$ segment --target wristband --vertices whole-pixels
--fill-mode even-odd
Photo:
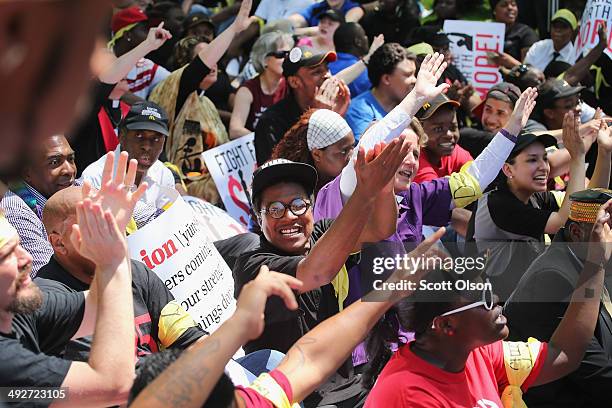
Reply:
[[[513,135],[505,129],[502,128],[499,132],[501,134],[512,142],[516,144],[517,140],[517,136]]]
[[[362,57],[361,56],[360,60],[367,68],[368,66],[368,62]]]

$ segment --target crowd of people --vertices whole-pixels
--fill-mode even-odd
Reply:
[[[533,2],[517,0],[138,0],[26,1],[0,2],[3,27],[0,79],[10,94],[0,110],[5,125],[0,154],[0,406],[64,406],[345,408],[354,407],[606,407],[612,376],[612,301],[608,290],[612,237],[612,74],[609,26],[602,20],[593,30],[594,47],[579,53],[575,41],[587,1]],[[211,243],[234,286],[233,310],[211,331],[199,324],[170,280],[161,279],[149,258],[131,259],[128,236],[147,228],[172,229],[167,213],[183,197],[202,200],[225,211],[222,196],[201,154],[240,138],[253,138],[255,170],[244,186],[249,210],[248,230]],[[493,21],[505,25],[503,52],[487,52],[487,64],[499,71],[500,82],[483,91],[454,64],[453,39],[444,32],[445,20]]]

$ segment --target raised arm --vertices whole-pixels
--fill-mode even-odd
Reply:
[[[597,154],[595,169],[589,184],[588,188],[608,188],[610,183],[612,146],[612,132],[605,120],[601,120],[601,123],[597,138],[598,146],[598,156]]]
[[[211,335],[202,339],[186,351],[172,364],[140,393],[131,406],[135,408],[150,408],[176,406],[197,408],[202,407],[222,374],[227,362],[243,344],[260,336],[264,327],[264,312],[267,298],[273,295],[280,296],[291,311],[297,309],[297,303],[291,289],[299,289],[301,285],[300,281],[288,275],[269,271],[263,265],[258,276],[244,286],[239,296],[235,313]]]
[[[588,73],[591,66],[597,61],[608,46],[607,37],[607,26],[604,21],[599,27],[598,32],[599,39],[598,43],[594,48],[590,50],[588,54],[578,61],[567,70],[563,78],[571,85],[578,85]]]
[[[556,233],[565,223],[569,215],[570,202],[569,197],[574,192],[584,189],[585,169],[585,155],[584,144],[579,134],[579,118],[573,111],[569,111],[564,117],[563,126],[563,142],[571,157],[570,168],[570,179],[567,187],[565,196],[560,209],[550,215],[545,227],[545,233],[550,234]]]
[[[384,313],[396,302],[402,298],[411,295],[411,290],[384,293],[378,293],[378,301],[357,301],[339,313],[321,323],[295,343],[276,369],[284,373],[290,382],[293,393],[293,401],[298,402],[302,400],[331,375],[348,357],[356,346],[361,342]],[[417,247],[409,256],[419,257],[427,253],[430,249],[445,233],[445,229],[441,228]],[[417,282],[426,271],[396,271],[386,282],[410,281]]]
[[[92,345],[88,362],[73,362],[62,384],[68,391],[68,399],[53,403],[53,406],[105,406],[121,404],[126,401],[134,376],[134,344],[133,311],[130,267],[125,237],[118,227],[112,214],[108,211],[103,211],[99,204],[92,204],[91,200],[87,199],[77,205],[77,215],[78,225],[73,226],[71,241],[79,253],[96,265],[91,299],[96,299],[95,339]],[[92,314],[86,312],[86,318]]]
[[[435,85],[446,67],[443,55],[435,53],[425,57],[418,74],[416,83],[412,91],[390,112],[382,119],[369,128],[360,138],[358,146],[370,150],[378,143],[383,142],[388,143],[399,136],[410,123],[415,114],[425,103],[441,93],[448,88],[448,84]],[[355,172],[351,162],[343,170],[340,177],[340,189],[344,200],[351,196],[356,186]]]
[[[169,32],[163,28],[163,22],[156,27],[150,29],[146,39],[133,49],[117,58],[114,63],[99,75],[99,80],[104,83],[109,84],[115,84],[125,78],[138,61],[152,51],[157,49],[173,36]]]
[[[246,123],[253,99],[253,96],[248,88],[244,87],[240,87],[236,94],[234,105],[230,120],[229,131],[229,135],[230,139],[235,139],[248,134],[252,132],[246,128]]]
[[[587,258],[568,307],[563,318],[550,339],[548,353],[546,360],[539,375],[533,385],[535,386],[551,382],[572,372],[579,366],[585,351],[592,338],[597,322],[605,273],[605,264],[609,261],[612,248],[612,233],[610,229],[610,215],[612,208],[612,199],[600,208],[596,222],[591,233],[589,245]]]
[[[353,64],[345,68],[339,72],[335,76],[338,78],[343,80],[346,84],[349,84],[359,77],[367,68],[367,64],[368,64],[371,56],[378,48],[384,44],[384,34],[380,34],[374,38],[367,54],[359,60]]]
[[[355,165],[358,182],[354,195],[349,199],[332,225],[315,244],[308,254],[298,265],[296,277],[303,282],[302,292],[306,292],[331,282],[341,269],[350,253],[361,248],[359,240],[376,202],[376,198],[383,188],[393,179],[398,167],[407,153],[409,145],[403,142],[403,138],[392,141],[372,162],[366,162],[365,151],[361,148],[358,153]]]
[[[243,0],[237,15],[233,23],[220,34],[204,49],[197,55],[207,67],[211,68],[218,62],[225,53],[230,45],[236,34],[246,29],[251,24],[251,19],[249,16],[252,4],[252,0]]]

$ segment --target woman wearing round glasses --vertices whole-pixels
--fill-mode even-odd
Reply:
[[[252,133],[260,116],[268,107],[283,99],[287,92],[287,88],[282,67],[284,59],[294,43],[291,35],[277,31],[273,31],[260,36],[253,46],[250,59],[258,75],[244,82],[237,92],[231,117],[229,131],[231,140]]]
[[[548,343],[543,343],[531,338],[526,342],[510,342],[502,341],[509,335],[505,317],[489,282],[484,282],[482,291],[458,290],[457,282],[467,278],[450,271],[435,271],[424,277],[429,282],[449,282],[450,290],[418,290],[408,301],[399,302],[372,331],[368,340],[368,353],[371,363],[365,378],[366,386],[373,387],[364,407],[524,407],[521,396],[528,388],[553,381],[568,374],[577,368],[596,327],[605,272],[604,266],[610,258],[610,216],[611,200],[600,208],[591,236],[588,259],[581,273],[565,315]],[[403,342],[398,333],[399,327],[415,332],[415,340],[402,346],[393,355],[389,346]],[[469,281],[479,282],[477,278]]]

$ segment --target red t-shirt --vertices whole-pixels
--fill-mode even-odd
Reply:
[[[253,389],[240,386],[236,386],[237,391],[243,399],[247,408],[274,408],[273,404],[256,391]],[[291,386],[288,379],[281,371],[275,370],[268,373],[277,383],[282,388],[290,402],[293,398]]]
[[[440,166],[435,166],[430,162],[426,148],[421,148],[421,153],[419,157],[419,170],[416,175],[414,181],[420,183],[451,175],[454,172],[458,172],[465,163],[474,160],[469,152],[458,145],[456,145],[451,155],[442,157],[440,161]]]
[[[410,407],[415,408],[437,408],[441,407],[452,408],[459,407],[466,408],[503,408],[499,395],[508,384],[504,363],[502,340],[473,350],[468,358],[464,371],[459,373],[447,372],[427,362],[414,354],[410,349],[410,343],[402,347],[394,354],[381,373],[365,404],[365,408],[381,407],[390,408]],[[547,344],[543,342],[533,369],[521,387],[524,393],[537,377],[546,358]]]
[[[260,117],[267,108],[275,104],[284,98],[288,91],[288,87],[284,78],[285,77],[281,77],[278,87],[274,93],[270,95],[265,94],[261,88],[260,77],[256,75],[256,77],[245,82],[241,85],[250,91],[253,97],[253,101],[252,101],[245,125],[246,128],[254,131]]]

